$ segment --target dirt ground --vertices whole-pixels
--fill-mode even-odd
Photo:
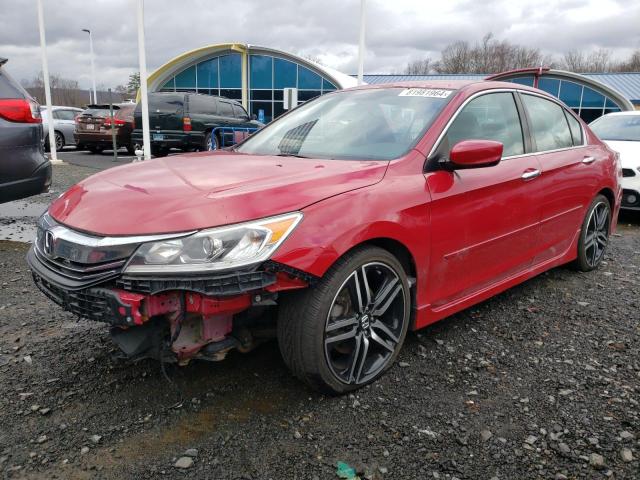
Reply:
[[[287,372],[274,341],[246,354],[233,353],[221,363],[195,362],[186,367],[167,366],[164,375],[158,363],[149,360],[133,364],[115,358],[106,326],[75,318],[47,300],[34,286],[24,259],[28,243],[0,240],[0,469],[5,478],[118,479],[187,478],[210,479],[335,479],[337,461],[346,461],[366,479],[636,479],[640,477],[640,215],[625,215],[606,257],[606,264],[596,272],[584,274],[565,268],[554,269],[477,306],[408,337],[397,364],[381,380],[349,397],[329,398],[309,391]],[[57,167],[56,191],[95,170],[83,167]],[[183,470],[173,465],[185,454],[193,463]],[[46,204],[48,198],[36,198],[28,203]],[[29,223],[33,217],[16,215],[17,220]]]

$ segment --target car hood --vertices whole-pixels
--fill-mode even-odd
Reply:
[[[293,157],[257,156],[226,152],[204,152],[136,163],[110,169],[89,177],[71,188],[52,203],[48,211],[54,219],[74,229],[105,236],[136,235],[181,232],[241,222],[298,210],[329,197],[377,183],[384,177],[389,162],[302,159]]]
[[[635,169],[640,167],[640,141],[616,141],[608,140],[604,142],[612,149],[619,153],[621,162],[623,168]]]

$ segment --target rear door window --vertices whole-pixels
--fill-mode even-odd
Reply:
[[[234,116],[232,104],[230,102],[220,101],[219,100],[218,107],[218,114],[225,117],[229,117],[233,118]]]
[[[217,111],[216,99],[203,95],[192,95],[189,99],[189,112],[193,114],[204,114],[215,115]]]
[[[569,125],[565,116],[563,107],[553,101],[537,96],[526,94],[522,94],[522,99],[530,121],[531,132],[536,151],[540,152],[571,147],[573,146],[573,141]]]
[[[71,110],[58,110],[53,112],[53,117],[62,120],[74,120],[77,113],[75,111]]]
[[[457,143],[464,140],[490,140],[499,142],[503,144],[503,157],[524,154],[524,139],[519,116],[513,95],[509,92],[501,92],[482,95],[472,100],[462,109],[449,128],[443,140],[443,144],[447,152]]]

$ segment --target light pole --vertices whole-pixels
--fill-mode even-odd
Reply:
[[[48,62],[46,50],[46,41],[42,0],[38,0],[37,5],[38,21],[42,61],[42,65],[45,95],[45,99],[47,107],[48,123],[48,136],[50,148],[51,160],[51,164],[58,164],[63,162],[59,160],[58,161],[55,140],[55,136],[53,124],[52,105],[50,85],[49,79]]]
[[[144,0],[137,0],[137,22],[138,44],[139,69],[140,73],[140,94],[143,132],[143,149],[144,159],[148,161],[151,157],[150,144],[149,112],[148,105],[147,80],[146,58],[145,45],[144,18]]]
[[[95,76],[94,60],[94,56],[92,40],[92,35],[91,30],[87,29],[82,29],[83,32],[87,32],[89,36],[90,55],[91,67],[92,80],[93,92],[93,103],[97,103],[96,81]]]
[[[363,84],[364,61],[365,49],[365,38],[366,16],[366,0],[361,0],[360,32],[359,37],[358,67],[358,74],[357,79],[358,85]]]

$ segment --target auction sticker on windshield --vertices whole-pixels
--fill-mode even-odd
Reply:
[[[415,88],[409,88],[403,90],[398,96],[416,96],[434,98],[447,98],[451,94],[451,90],[437,89]]]

